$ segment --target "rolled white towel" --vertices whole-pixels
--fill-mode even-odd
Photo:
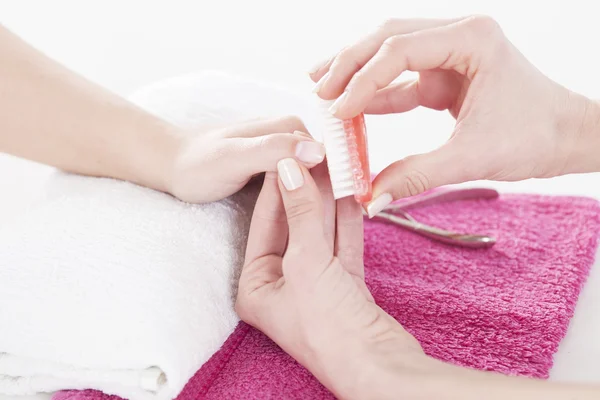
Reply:
[[[223,201],[204,205],[189,205],[164,194],[124,182],[57,173],[49,180],[42,196],[29,211],[0,229],[0,395],[28,395],[65,389],[93,388],[135,400],[158,400],[174,398],[193,374],[219,348],[238,322],[233,307],[237,275],[242,263],[247,231],[258,188],[254,185]],[[313,110],[308,99],[271,86],[223,74],[208,72],[176,78],[154,84],[137,92],[131,99],[143,107],[180,126],[193,127],[243,121],[248,119],[296,114],[310,127]]]

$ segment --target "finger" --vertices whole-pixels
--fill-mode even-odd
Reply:
[[[332,261],[333,253],[326,243],[326,236],[324,230],[324,206],[319,189],[307,169],[299,164],[292,158],[281,160],[278,164],[279,184],[288,223],[289,236],[288,245],[285,257],[300,257],[303,265],[310,271],[318,273]]]
[[[366,210],[371,218],[394,200],[417,195],[433,188],[445,185],[455,184],[478,179],[478,168],[472,157],[472,152],[463,150],[464,146],[451,139],[443,146],[429,153],[411,156],[392,164],[383,170],[375,179],[373,183],[373,200],[367,205]]]
[[[263,185],[255,206],[249,232],[245,258],[245,264],[249,264],[262,257],[270,255],[283,256],[286,247],[288,231],[286,216],[278,184],[277,173],[266,173],[264,180]]]
[[[346,86],[354,74],[358,71],[375,55],[385,40],[392,36],[406,34],[426,29],[447,25],[461,19],[391,19],[386,22],[375,31],[353,45],[346,48],[339,52],[329,64],[329,67],[321,68],[318,73],[311,76],[314,79],[319,79],[314,91],[323,99],[330,100],[337,98],[344,90]]]
[[[443,26],[411,33],[392,36],[385,41],[377,52],[360,71],[356,73],[348,84],[345,92],[336,101],[331,108],[332,113],[339,118],[344,119],[353,117],[363,111],[375,96],[377,92],[387,86],[405,71],[414,71],[429,70],[437,68],[444,69],[453,69],[470,78],[477,70],[481,57],[488,52],[490,47],[491,22],[483,22],[491,19],[472,18]]]
[[[364,266],[363,261],[364,251],[363,228],[363,218],[360,204],[355,201],[352,197],[347,197],[337,201],[336,235],[335,250],[335,254],[348,272],[359,278],[364,279]]]
[[[253,120],[238,124],[232,125],[220,130],[219,134],[221,137],[236,138],[241,137],[250,138],[262,136],[275,133],[293,133],[297,131],[304,132],[308,132],[306,127],[301,119],[295,116],[286,116],[281,118],[259,119]]]
[[[316,83],[329,69],[331,65],[335,58],[336,57],[332,57],[326,60],[325,60],[318,63],[309,71],[309,75],[314,82]]]
[[[245,177],[249,177],[255,174],[263,172],[276,171],[278,161],[285,158],[294,158],[310,169],[322,162],[325,156],[324,145],[301,134],[279,133],[250,138],[239,138],[231,139],[225,151],[230,165],[235,174]]]
[[[311,174],[321,194],[324,210],[324,230],[326,241],[332,252],[333,252],[335,240],[336,222],[336,203],[334,199],[328,168],[325,161],[311,170]]]
[[[463,80],[459,74],[453,71],[434,69],[436,70],[421,71],[417,80],[412,80],[390,85],[383,89],[379,90],[373,99],[364,111],[369,114],[385,114],[407,112],[419,106],[423,106],[429,108],[437,110],[444,110],[449,109],[456,104],[457,95],[461,92]]]
[[[391,85],[378,91],[374,98],[368,105],[365,110],[365,113],[370,114],[382,114],[397,113],[409,111],[421,105],[419,99],[418,90],[418,80],[411,80]]]

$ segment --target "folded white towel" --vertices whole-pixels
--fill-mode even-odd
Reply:
[[[29,212],[0,229],[0,394],[25,395],[71,388],[92,388],[135,400],[173,399],[193,374],[221,345],[238,322],[233,307],[237,273],[241,265],[248,226],[258,187],[250,187],[229,199],[206,205],[189,205],[164,194],[123,182],[56,173],[49,181],[42,197]],[[300,114],[308,125],[312,109],[306,99],[273,87],[217,73],[202,73],[164,81],[142,90],[132,97],[135,102],[178,125],[190,127],[240,121],[260,117]]]

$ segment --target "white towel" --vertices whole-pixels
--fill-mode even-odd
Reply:
[[[49,181],[42,197],[27,213],[0,229],[0,394],[23,395],[67,389],[92,388],[134,400],[158,400],[174,398],[200,366],[219,348],[238,322],[233,307],[237,273],[241,265],[251,213],[258,189],[255,185],[228,199],[208,205],[189,205],[164,194],[124,182],[57,173]],[[217,73],[201,73],[164,81],[144,89],[133,96],[135,102],[178,125],[189,127],[240,121],[254,118],[294,114],[303,117],[308,125],[312,109],[307,99],[270,86]]]

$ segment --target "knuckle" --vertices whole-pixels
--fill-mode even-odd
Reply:
[[[283,225],[287,223],[286,215],[276,207],[264,207],[259,210],[255,211],[254,218],[264,221],[277,224],[278,225]]]
[[[397,18],[389,18],[385,20],[384,21],[384,22],[380,24],[379,30],[384,31],[391,31],[395,29],[400,22],[401,24],[401,20]]]
[[[339,226],[352,231],[358,231],[362,232],[364,220],[363,222],[363,216],[360,210],[356,211],[355,215],[351,216],[344,215],[344,217],[339,217],[340,209],[340,204],[338,201],[338,217],[336,222],[338,226]],[[360,208],[361,206],[357,204],[357,208]]]
[[[318,210],[318,206],[315,201],[303,196],[295,199],[295,201],[290,204],[286,205],[286,213],[288,221],[291,221],[299,219],[303,219],[309,216],[314,214]]]
[[[484,15],[475,15],[463,20],[458,26],[456,33],[467,55],[465,59],[466,67],[465,73],[468,77],[481,68],[496,68],[497,64],[494,60],[504,60],[509,54],[510,44],[505,38],[502,30],[499,24],[492,17]]]
[[[380,50],[384,53],[391,53],[401,51],[401,49],[405,47],[406,43],[406,35],[395,35],[386,39],[383,43]]]
[[[356,90],[357,87],[363,87],[367,84],[368,84],[369,79],[368,75],[363,71],[365,70],[359,70],[352,78],[348,85],[347,86],[347,91],[352,91]]]
[[[336,61],[343,64],[349,62],[351,62],[354,58],[354,53],[351,47],[344,47],[338,54],[336,58]]]
[[[257,146],[260,151],[264,151],[271,148],[272,147],[274,143],[273,142],[275,141],[273,135],[263,135],[265,136],[260,136],[258,139],[258,146]]]
[[[269,154],[278,159],[293,156],[295,148],[298,138],[292,134],[271,134],[259,137],[257,146],[259,152],[263,154],[267,158]]]
[[[340,67],[344,67],[344,70],[350,66],[352,68],[356,70],[361,68],[363,65],[358,61],[356,52],[354,47],[350,46],[343,49],[339,52],[332,66],[331,70],[339,72]]]
[[[363,246],[345,246],[338,249],[337,257],[344,263],[350,262],[355,263],[359,262],[361,263],[363,262],[364,252]]]
[[[277,172],[273,171],[267,171],[264,175],[262,185],[261,192],[266,191],[264,192],[277,188],[278,182],[278,176]],[[255,207],[255,212],[257,213],[267,208],[270,214],[271,215],[280,210],[277,210],[278,207],[274,207],[264,207],[259,210]]]
[[[487,40],[497,38],[502,34],[501,28],[497,21],[491,17],[486,15],[474,15],[469,18],[465,21],[465,25],[471,33],[478,38]]]
[[[381,84],[376,81],[377,77],[363,70],[359,70],[353,77],[347,87],[347,91],[351,92],[354,91],[369,91],[374,93],[381,88]]]
[[[429,178],[423,172],[416,170],[412,170],[406,174],[403,181],[400,186],[400,197],[407,197],[414,196],[429,190],[431,186]]]
[[[274,122],[277,127],[276,129],[278,133],[292,133],[297,130],[306,132],[306,128],[304,123],[301,118],[295,115],[287,115],[279,118],[275,118]]]

